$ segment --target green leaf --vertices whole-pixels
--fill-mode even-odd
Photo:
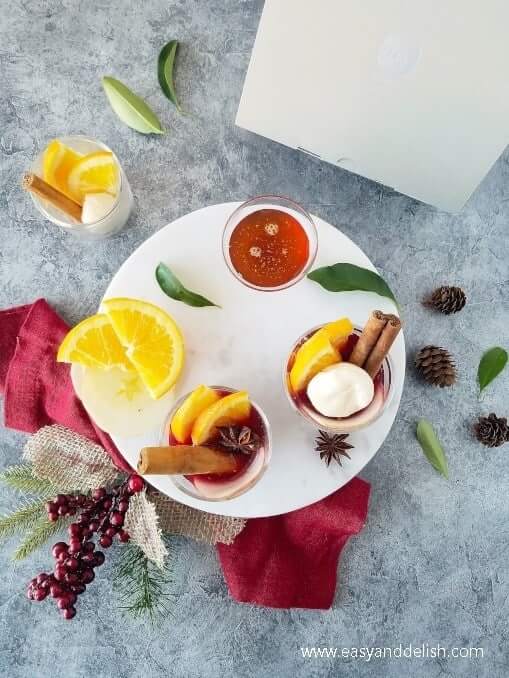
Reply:
[[[25,503],[15,510],[10,513],[0,517],[0,538],[4,538],[9,537],[15,534],[22,533],[33,529],[34,527],[46,514],[45,506],[46,500],[38,499],[33,499]]]
[[[54,485],[45,479],[41,479],[34,475],[32,466],[28,464],[22,464],[9,467],[4,472],[0,473],[0,481],[22,492],[29,492],[41,496],[48,497],[56,495],[58,491]]]
[[[103,77],[102,84],[111,106],[121,121],[130,127],[144,134],[164,134],[164,130],[161,125],[160,121],[150,107],[138,96],[122,83],[116,79],[111,77]]]
[[[155,273],[156,280],[164,293],[171,298],[193,307],[206,307],[211,306],[220,308],[218,305],[199,294],[193,292],[184,287],[180,281],[165,264],[161,263],[157,267]]]
[[[30,532],[26,536],[23,542],[17,548],[13,555],[13,560],[21,560],[25,558],[40,547],[61,528],[63,524],[67,523],[70,521],[60,519],[52,523],[45,517],[39,520]]]
[[[388,285],[378,274],[370,270],[348,263],[336,263],[336,264],[317,269],[308,274],[308,278],[318,283],[327,290],[333,292],[358,291],[363,291],[372,292],[392,300],[399,307],[395,297]]]
[[[418,423],[416,435],[427,459],[436,470],[448,479],[448,469],[447,460],[444,451],[430,422],[422,418]]]
[[[508,354],[506,350],[500,347],[493,347],[482,356],[478,369],[478,380],[481,393],[504,369],[508,361]]]
[[[182,112],[175,90],[173,74],[175,59],[179,44],[177,40],[172,40],[165,45],[161,50],[158,59],[158,79],[162,90],[165,95],[176,107],[179,112]]]

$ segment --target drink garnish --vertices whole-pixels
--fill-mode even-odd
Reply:
[[[333,459],[342,467],[341,457],[351,458],[347,451],[355,447],[347,442],[348,434],[330,434],[322,430],[319,430],[319,434],[315,441],[315,450],[320,453],[320,458],[325,461],[325,462],[328,467]]]
[[[250,455],[256,453],[262,445],[262,441],[259,435],[254,432],[249,426],[232,425],[218,427],[219,438],[210,443],[213,447],[218,446],[228,451]]]

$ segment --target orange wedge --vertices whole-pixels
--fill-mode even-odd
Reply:
[[[341,356],[338,350],[332,344],[326,332],[318,331],[301,346],[298,350],[292,367],[290,373],[290,384],[293,391],[298,392],[304,390],[313,377],[328,366],[341,362]]]
[[[53,140],[46,148],[43,155],[43,179],[48,183],[65,194],[69,197],[76,199],[68,188],[68,178],[70,173],[77,163],[84,157],[58,140]]]
[[[343,347],[349,337],[352,333],[354,329],[352,322],[347,318],[342,318],[327,324],[319,330],[319,333],[325,334],[327,336],[334,347],[339,350]]]
[[[82,204],[86,195],[90,193],[101,193],[105,192],[115,196],[118,191],[119,175],[118,166],[111,152],[103,151],[99,151],[87,155],[81,158],[72,168],[68,175],[67,182],[67,189],[73,199]]]
[[[221,397],[216,391],[205,385],[200,385],[190,394],[176,412],[171,423],[171,432],[178,442],[184,443],[190,439],[193,426],[196,420],[201,413],[210,406],[219,401]]]
[[[239,391],[224,397],[215,403],[206,408],[197,418],[192,428],[191,438],[194,445],[201,445],[213,438],[216,432],[217,427],[231,425],[243,422],[250,416],[251,407],[247,391]]]

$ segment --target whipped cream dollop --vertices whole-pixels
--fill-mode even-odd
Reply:
[[[307,395],[314,408],[321,414],[327,417],[342,418],[347,417],[367,407],[374,397],[374,385],[373,381],[366,371],[356,365],[346,362],[341,362],[325,369],[313,377],[307,386]]]
[[[104,192],[100,193],[90,193],[85,196],[82,209],[82,223],[87,224],[92,224],[104,218],[110,213],[116,202],[117,198],[107,193]]]

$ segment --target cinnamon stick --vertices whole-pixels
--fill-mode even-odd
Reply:
[[[363,368],[365,362],[373,349],[386,325],[387,321],[385,314],[378,310],[373,311],[358,340],[349,358],[349,362]]]
[[[143,475],[157,474],[168,475],[186,475],[220,473],[232,472],[238,467],[233,454],[216,450],[204,446],[176,445],[164,447],[146,447],[141,450],[137,468],[138,472]]]
[[[70,217],[81,223],[82,207],[77,203],[33,173],[25,173],[22,180],[22,188],[37,195],[42,199],[47,201]]]
[[[387,322],[382,332],[368,358],[364,366],[365,371],[374,379],[379,370],[390,349],[401,329],[401,321],[396,315],[386,315]]]

